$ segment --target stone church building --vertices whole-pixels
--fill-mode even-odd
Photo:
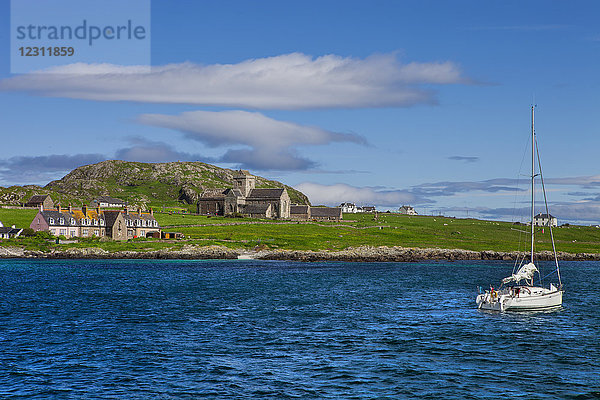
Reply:
[[[255,188],[256,178],[244,169],[236,172],[234,179],[234,187],[226,189],[216,189],[206,190],[201,194],[197,204],[197,212],[201,214],[224,215],[245,214],[255,218],[269,218],[290,219],[290,197],[285,188]]]

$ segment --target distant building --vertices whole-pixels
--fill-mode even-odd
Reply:
[[[23,229],[16,228],[14,224],[10,227],[4,227],[3,223],[0,220],[0,239],[8,239],[17,237],[22,233]]]
[[[25,207],[31,207],[38,208],[42,207],[45,209],[50,209],[54,207],[54,203],[50,196],[48,195],[34,195],[25,203]]]
[[[342,212],[342,208],[336,207],[310,207],[310,219],[315,220],[330,220],[339,221],[343,219]]]
[[[357,213],[357,206],[353,203],[341,203],[339,207],[341,208],[343,213]]]
[[[126,202],[120,199],[107,196],[100,196],[92,201],[92,206],[96,207],[107,208],[122,208],[127,206]]]
[[[362,211],[361,212],[369,213],[373,213],[376,212],[376,207],[374,206],[365,206],[361,207]]]
[[[533,220],[534,226],[550,226],[555,227],[558,225],[557,220],[557,218],[549,214],[542,213],[538,213],[540,214],[535,215]]]
[[[246,214],[255,218],[275,218],[286,219],[290,218],[290,209],[291,205],[289,195],[286,188],[255,188],[256,178],[244,169],[236,172],[234,179],[234,187],[226,189],[210,189],[206,190],[201,194],[197,203],[197,210],[199,214],[223,215]]]
[[[305,221],[310,219],[310,211],[311,207],[307,205],[299,205],[293,204],[295,205],[291,205],[290,212],[290,219],[295,220],[301,220]]]
[[[400,214],[411,215],[418,215],[418,214],[414,208],[414,207],[406,205],[404,205],[398,209]]]

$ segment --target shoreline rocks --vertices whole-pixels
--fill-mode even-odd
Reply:
[[[207,246],[187,245],[180,249],[164,249],[144,251],[122,251],[110,252],[100,248],[81,248],[53,249],[47,252],[26,250],[16,247],[0,247],[0,258],[76,259],[238,259],[238,257],[247,259],[317,262],[322,261],[375,262],[412,262],[428,260],[445,260],[449,261],[470,260],[513,260],[524,257],[527,253],[519,252],[477,251],[453,249],[389,247],[380,247],[364,246],[337,251],[263,250],[254,252],[240,249],[232,249],[222,246]],[[600,253],[570,253],[558,252],[558,259],[566,261],[600,261]],[[536,259],[548,261],[554,259],[552,252],[545,251],[536,254]]]

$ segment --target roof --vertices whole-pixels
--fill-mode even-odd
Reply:
[[[310,209],[311,213],[311,217],[341,217],[342,215],[342,209],[338,207],[311,207]]]
[[[126,204],[126,202],[120,199],[109,196],[100,196],[95,199],[95,200],[97,203],[104,202],[111,204]]]
[[[226,190],[222,189],[207,189],[203,191],[200,195],[200,199],[222,199],[226,196],[225,195]]]
[[[0,227],[0,234],[4,234],[15,235],[19,234],[22,230],[21,228],[4,227]]]
[[[242,176],[252,176],[252,174],[250,174],[248,170],[237,170],[235,174],[237,177]]]
[[[307,205],[294,205],[290,206],[290,213],[293,214],[307,214],[309,210],[309,206]]]
[[[131,213],[127,214],[123,213],[123,217],[127,220],[148,220],[152,221],[155,220],[154,216],[148,213],[142,213],[141,215],[137,213]],[[117,212],[121,212],[123,211],[119,211]]]
[[[545,214],[540,213],[534,216],[536,217],[533,218],[542,218],[546,219],[557,218],[549,214],[543,213]]]
[[[33,195],[26,204],[40,204],[44,202],[47,197],[49,197],[49,195]]]
[[[286,190],[285,188],[261,188],[257,189],[252,189],[247,197],[249,199],[279,199]]]
[[[233,189],[231,188],[226,190],[223,192],[226,196],[230,196],[228,195],[232,194],[236,197],[243,197],[243,196],[242,192],[238,189]]]
[[[51,225],[56,226],[58,225],[63,226],[77,226],[77,221],[75,224],[71,224],[71,219],[75,217],[67,212],[59,212],[56,210],[45,210],[40,212],[44,218],[48,223],[50,218],[54,219],[54,223]],[[60,218],[64,218],[64,223],[60,225]]]
[[[118,217],[122,212],[117,210],[114,210],[110,211],[108,210],[103,212],[106,225],[106,226],[111,227],[113,226]]]
[[[271,206],[270,204],[249,204],[251,205],[246,205],[244,209],[244,212],[250,214],[256,214],[261,213],[259,214],[264,214],[268,211]]]

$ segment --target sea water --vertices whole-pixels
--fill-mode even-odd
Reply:
[[[62,260],[56,261],[0,260],[0,398],[253,398],[369,399],[374,398],[484,399],[501,398],[545,399],[572,398],[600,398],[600,262],[562,262],[565,307],[552,313],[491,313],[476,310],[477,287],[497,282],[512,271],[512,263],[496,262],[353,263],[310,263],[250,261],[148,261]]]

